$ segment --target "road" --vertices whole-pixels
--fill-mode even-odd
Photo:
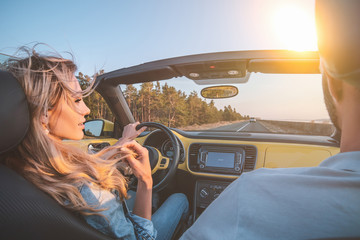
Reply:
[[[271,132],[260,123],[258,122],[243,121],[245,122],[241,122],[223,126],[215,128],[213,128],[210,130],[223,131],[244,132],[260,132],[264,133]]]

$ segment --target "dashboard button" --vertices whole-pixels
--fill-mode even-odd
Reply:
[[[202,188],[200,191],[200,197],[202,198],[206,198],[209,194],[208,189],[206,188]]]

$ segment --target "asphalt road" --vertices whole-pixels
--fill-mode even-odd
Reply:
[[[213,128],[210,130],[223,131],[242,132],[263,132],[261,133],[271,132],[260,123],[258,122],[243,121],[245,122],[241,122],[227,125],[215,128]]]

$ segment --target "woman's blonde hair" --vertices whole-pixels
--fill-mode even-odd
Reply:
[[[96,213],[95,206],[88,206],[80,193],[79,188],[84,184],[90,184],[95,187],[112,191],[117,191],[121,199],[127,198],[127,184],[126,179],[117,168],[120,159],[118,154],[104,160],[99,157],[103,153],[110,150],[109,148],[95,155],[91,155],[81,150],[71,146],[65,145],[61,142],[55,140],[44,131],[44,127],[40,119],[49,109],[56,109],[60,99],[67,99],[75,92],[67,84],[73,77],[77,66],[70,60],[64,59],[60,55],[52,56],[44,56],[37,53],[32,49],[23,47],[21,51],[27,54],[27,58],[15,59],[10,59],[7,68],[22,85],[28,102],[30,115],[30,128],[25,138],[17,148],[6,156],[4,163],[18,172],[65,207],[71,210],[87,215]],[[93,90],[91,85],[80,93],[89,94]]]

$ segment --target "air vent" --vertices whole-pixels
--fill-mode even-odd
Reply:
[[[245,161],[244,172],[248,172],[254,170],[256,161],[256,152],[257,152],[255,147],[253,146],[245,146]]]
[[[191,170],[197,170],[198,166],[197,161],[198,154],[201,147],[201,145],[199,144],[192,144],[189,149],[189,166]]]

